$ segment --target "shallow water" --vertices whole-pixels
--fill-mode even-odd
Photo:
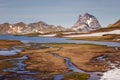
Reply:
[[[13,48],[11,49],[6,49],[0,50],[0,56],[11,56],[17,54],[23,50],[20,48]]]

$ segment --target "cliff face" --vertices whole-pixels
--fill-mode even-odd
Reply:
[[[76,31],[87,32],[99,29],[101,28],[101,26],[98,21],[93,15],[86,13],[82,16],[80,15],[77,21],[73,26],[72,29]]]

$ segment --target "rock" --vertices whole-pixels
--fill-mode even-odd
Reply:
[[[99,29],[101,28],[101,26],[98,21],[93,15],[86,13],[82,16],[80,15],[77,21],[73,26],[72,29],[76,31],[85,32],[87,32]]]

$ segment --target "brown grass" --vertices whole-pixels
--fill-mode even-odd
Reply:
[[[85,45],[71,44],[73,45],[69,44],[58,44],[60,45],[56,44],[51,44],[52,46],[57,47],[61,47],[65,48],[61,51],[56,51],[55,53],[65,57],[71,58],[71,59],[74,65],[75,64],[78,68],[88,71],[105,71],[106,68],[108,68],[104,65],[97,66],[93,64],[91,64],[91,60],[96,56],[107,54],[114,54],[115,52],[116,51],[112,48],[109,48],[104,46],[92,45]]]
[[[42,72],[47,72],[53,74],[58,73],[62,73],[67,71],[67,69],[64,63],[64,60],[57,58],[47,52],[49,52],[49,49],[44,49],[40,50],[25,50],[25,51],[20,53],[20,54],[25,55],[25,54],[28,55],[29,59],[24,62],[28,65],[27,66],[26,68],[32,70],[34,70]]]
[[[13,40],[0,40],[0,49],[9,48],[11,48],[13,46],[23,46],[23,43],[19,41]]]
[[[98,36],[92,36],[88,37],[90,36],[86,37],[82,37],[72,38],[72,40],[84,40],[97,41],[111,41],[120,42],[120,40],[117,39],[120,39],[120,35],[112,34],[108,34],[110,35]]]
[[[118,26],[110,26],[112,27],[101,28],[97,30],[90,32],[91,33],[100,32],[104,32],[109,31],[116,30],[120,29],[120,27]]]

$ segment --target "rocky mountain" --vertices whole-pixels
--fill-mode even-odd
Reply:
[[[50,25],[44,22],[40,21],[38,22],[27,24],[26,24],[22,22],[17,23],[13,24],[6,23],[0,24],[0,34],[22,34],[37,33],[46,33],[60,31],[64,31],[67,29],[63,28],[65,27],[59,26]]]
[[[77,21],[72,27],[73,30],[83,32],[87,32],[99,29],[101,28],[101,26],[98,21],[93,15],[86,13],[82,16],[81,14],[79,17]]]

